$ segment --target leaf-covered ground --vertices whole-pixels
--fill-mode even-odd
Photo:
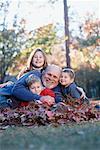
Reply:
[[[78,101],[74,101],[70,100],[68,101],[63,103],[55,104],[54,106],[50,107],[36,103],[31,103],[26,107],[22,107],[14,109],[1,109],[0,112],[0,150],[86,150],[99,150],[100,148],[100,109],[96,109],[93,105],[84,102]]]
[[[13,127],[15,126],[9,127],[5,130],[0,130],[0,150],[99,150],[100,148],[100,122],[92,122],[88,123],[77,124],[75,123],[67,125],[59,125],[58,127],[54,127],[51,125],[47,126],[43,126],[37,127],[39,126],[31,127]]]
[[[43,125],[48,125],[52,124],[52,125],[56,126],[60,124],[76,123],[92,121],[99,121],[100,119],[100,108],[98,109],[97,109],[93,106],[90,104],[85,103],[81,103],[81,101],[71,101],[73,100],[65,102],[56,104],[54,106],[50,107],[46,105],[42,105],[37,103],[31,103],[26,107],[22,107],[15,109],[1,109],[0,112],[0,129],[4,129],[6,126],[10,125],[10,126],[14,125],[19,126],[34,126],[38,125],[39,126]]]
[[[60,124],[66,124],[74,122],[78,123],[82,122],[93,121],[99,121],[100,119],[100,109],[97,109],[93,106],[89,104],[85,103],[82,103],[81,105],[80,101],[77,101],[73,103],[71,102],[60,103],[53,105],[55,106],[50,107],[46,105],[42,105],[37,103],[31,103],[26,107],[20,107],[16,109],[12,109],[14,110],[8,108],[6,109],[1,109],[0,112],[0,129],[4,129],[6,126],[11,125],[9,126],[14,125],[19,126],[17,125],[28,126],[33,126],[48,125],[52,124],[52,125],[56,126]]]

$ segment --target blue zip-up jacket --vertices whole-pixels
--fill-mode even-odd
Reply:
[[[55,95],[56,95],[55,100],[56,103],[64,101],[63,100],[63,96],[61,90],[60,84],[58,84],[55,88],[51,89],[54,91]]]
[[[72,83],[67,87],[63,86],[61,86],[61,91],[64,97],[67,97],[65,96],[69,95],[73,98],[78,99],[80,99],[80,93],[77,88],[77,86],[74,82]]]
[[[14,82],[13,84],[7,85],[2,88],[0,88],[0,95],[9,96],[11,96],[13,85],[14,87]]]

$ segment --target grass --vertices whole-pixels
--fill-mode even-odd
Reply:
[[[100,122],[96,122],[94,123],[87,123],[79,125],[74,124],[72,125],[65,125],[57,127],[48,126],[34,127],[29,127],[31,128],[25,127],[9,127],[5,130],[1,130],[0,133],[0,150],[86,150],[99,150],[100,148]]]

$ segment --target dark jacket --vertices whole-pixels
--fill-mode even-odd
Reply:
[[[27,86],[26,79],[29,75],[33,74],[41,78],[41,72],[36,70],[32,70],[34,71],[31,71],[27,73],[26,73],[17,81],[16,82],[13,87],[12,90],[12,95],[16,98],[22,101],[32,101],[35,100],[33,101],[38,100],[42,97],[40,95],[34,94],[30,91],[29,90]]]
[[[67,87],[63,86],[61,86],[61,91],[64,97],[68,96],[67,95],[71,96],[71,97],[76,99],[80,99],[80,94],[77,88],[77,86],[74,82],[72,83]]]

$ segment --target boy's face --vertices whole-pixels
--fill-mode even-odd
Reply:
[[[32,84],[31,85],[29,88],[29,89],[32,93],[39,94],[40,94],[40,93],[42,90],[42,86],[40,82],[36,82]]]
[[[69,73],[66,72],[62,72],[60,77],[60,81],[61,85],[67,86],[71,84],[74,80],[74,79],[70,77]]]

